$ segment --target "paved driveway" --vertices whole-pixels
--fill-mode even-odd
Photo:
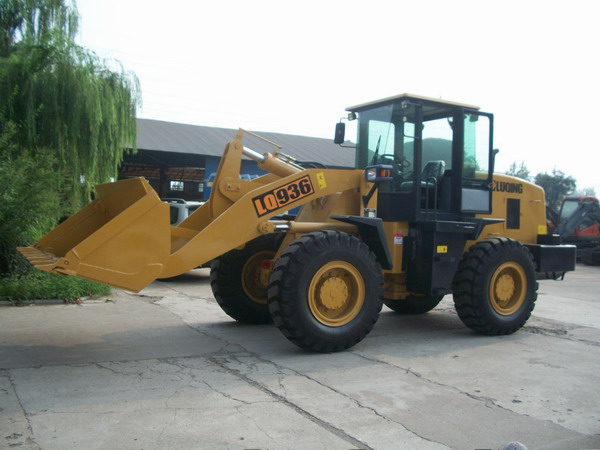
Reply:
[[[156,282],[137,296],[119,291],[111,302],[90,301],[85,304],[0,308],[0,448],[87,449],[221,448],[322,449],[374,448],[381,449],[498,448],[509,441],[520,441],[530,448],[574,449],[600,447],[600,268],[580,266],[562,282],[541,281],[537,309],[524,330],[507,337],[481,337],[467,330],[454,313],[449,295],[431,314],[404,318],[384,308],[377,326],[367,338],[349,351],[326,355],[303,352],[288,342],[273,326],[251,326],[234,323],[217,306],[209,289],[207,269],[197,270],[169,282]]]

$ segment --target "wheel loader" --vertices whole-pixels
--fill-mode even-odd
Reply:
[[[486,335],[505,335],[519,330],[529,318],[537,297],[537,279],[558,279],[575,268],[575,246],[561,245],[546,229],[544,190],[518,178],[494,174],[493,115],[469,105],[405,94],[348,108],[348,120],[357,120],[355,170],[328,169],[314,164],[307,167],[280,151],[276,144],[273,152],[259,153],[243,145],[243,138],[248,132],[241,130],[225,148],[209,200],[178,226],[169,226],[169,208],[142,177],[96,186],[97,198],[30,247],[18,249],[37,269],[61,275],[71,275],[136,292],[157,279],[173,277],[212,261],[210,280],[217,303],[231,318],[244,323],[274,323],[286,338],[301,348],[322,352],[338,352],[359,343],[373,329],[383,305],[400,314],[423,314],[434,308],[446,294],[452,294],[458,316],[468,328]],[[252,181],[239,178],[242,157],[254,159],[266,174]],[[345,122],[336,125],[335,143],[344,143]]]

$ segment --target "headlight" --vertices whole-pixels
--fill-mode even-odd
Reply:
[[[374,183],[378,183],[392,180],[392,169],[393,169],[391,165],[375,165],[373,166],[369,166],[365,168],[365,178],[367,182]]]
[[[366,170],[366,174],[365,174],[367,183],[368,182],[375,182],[377,178],[377,172],[376,168],[367,168]]]

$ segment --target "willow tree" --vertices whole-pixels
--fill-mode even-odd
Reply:
[[[78,17],[75,4],[60,0],[0,0],[0,125],[11,123],[16,126],[15,140],[18,148],[52,153],[56,172],[62,177],[61,192],[65,212],[70,212],[89,199],[93,185],[116,177],[124,151],[135,148],[136,125],[135,115],[139,100],[138,82],[134,75],[119,69],[109,68],[108,63],[90,51],[76,44],[74,40],[78,29]]]
[[[105,61],[75,43],[78,24],[76,5],[65,0],[0,0],[0,275],[22,271],[15,249],[19,245],[29,245],[52,227],[61,215],[68,215],[89,200],[94,185],[115,178],[125,150],[135,148],[135,113],[140,99],[137,78],[121,69],[111,70]]]

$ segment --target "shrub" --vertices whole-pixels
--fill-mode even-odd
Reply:
[[[61,179],[53,168],[54,157],[43,149],[17,151],[11,142],[12,129],[10,125],[0,131],[0,274],[17,273],[26,273],[29,269],[24,260],[16,255],[16,247],[30,245],[55,226],[60,216],[61,204],[58,187]]]
[[[43,272],[32,272],[25,275],[17,275],[0,278],[0,301],[10,301],[18,303],[25,300],[44,299],[60,299],[70,301],[83,297],[90,296],[104,296],[109,295],[111,291],[109,287],[101,284],[73,277],[56,275]]]

